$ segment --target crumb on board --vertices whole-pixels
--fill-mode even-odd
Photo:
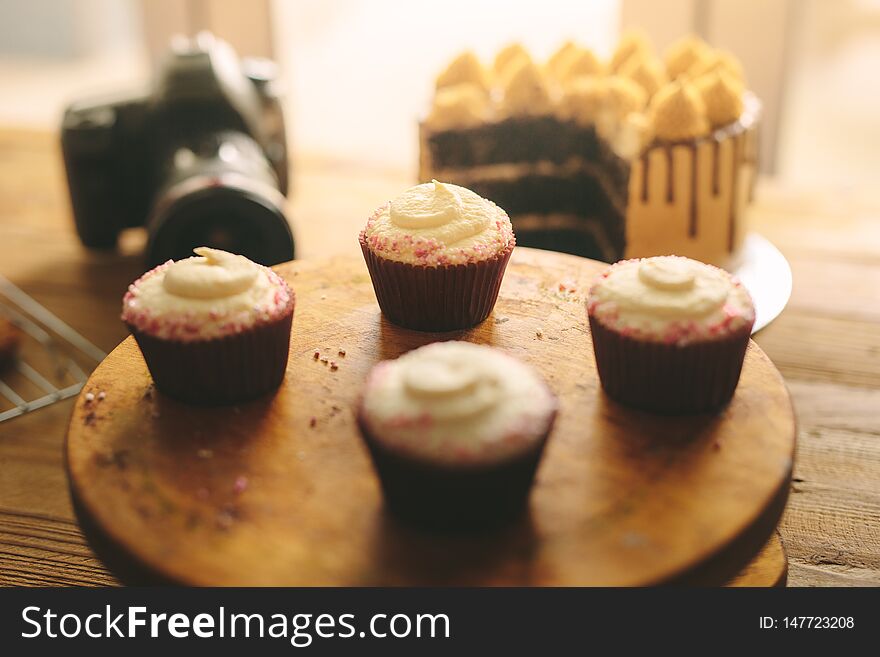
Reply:
[[[124,471],[128,465],[128,457],[129,455],[127,450],[115,450],[110,453],[101,452],[95,453],[95,461],[99,466],[104,467],[114,466]]]
[[[323,357],[319,360],[323,363],[321,364],[328,364],[329,362],[329,358],[325,357]]]
[[[345,357],[346,355],[346,350],[344,349],[339,349],[338,351],[338,355],[341,357]]]
[[[313,416],[310,418],[309,425],[312,429],[313,428],[316,426],[317,422],[317,418],[314,416]]]
[[[537,329],[535,333],[537,338],[543,338],[544,334],[543,330],[539,328],[540,329]]]
[[[334,361],[330,361],[330,370],[332,371],[336,371],[338,368],[338,364]]]
[[[226,510],[223,510],[218,513],[216,517],[216,521],[217,525],[220,529],[227,530],[233,525],[234,517],[232,513]]]
[[[320,357],[320,351],[316,349],[313,354],[313,359],[318,360]]]
[[[509,317],[505,316],[500,316],[495,318],[495,323],[498,324],[502,324],[508,321],[509,321]]]

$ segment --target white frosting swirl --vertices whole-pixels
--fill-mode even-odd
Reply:
[[[404,228],[430,228],[442,226],[460,220],[462,215],[462,200],[460,194],[451,186],[432,180],[431,184],[418,185],[407,190],[390,203],[390,221],[397,226]]]
[[[399,262],[428,266],[461,264],[488,259],[505,250],[513,243],[512,227],[506,213],[494,204],[468,189],[434,180],[411,188],[377,211],[368,221],[363,235],[370,249],[384,258]]]
[[[200,247],[193,250],[199,257],[188,258],[175,262],[166,270],[163,285],[168,293],[176,296],[195,299],[217,299],[235,295],[245,291],[252,286],[258,274],[257,265],[245,257],[206,247]]]
[[[369,375],[363,398],[362,415],[376,439],[417,456],[444,462],[473,461],[516,453],[532,446],[546,434],[556,408],[555,398],[537,374],[526,365],[491,347],[455,341],[432,344],[412,351],[394,361],[386,361],[377,365]]]
[[[623,261],[612,266],[592,288],[588,304],[590,314],[617,330],[651,339],[673,342],[684,342],[733,330],[754,321],[754,311],[750,297],[743,287],[723,270],[686,258],[675,256],[663,256],[646,259]]]
[[[290,310],[292,294],[286,284],[276,273],[241,256],[205,247],[194,249],[198,256],[163,264],[146,273],[131,285],[123,301],[122,320],[139,330],[161,338],[188,341],[211,339],[241,332],[258,323],[272,321]]]
[[[490,409],[499,402],[502,392],[499,373],[481,366],[480,362],[472,359],[465,349],[445,349],[422,354],[421,358],[403,361],[403,381],[406,392],[414,398],[419,399],[423,406],[430,409],[433,419],[443,421],[453,421],[475,416]]]
[[[696,270],[689,262],[673,258],[656,258],[642,261],[639,266],[638,271],[639,280],[650,288],[674,291],[693,290],[696,282]],[[723,292],[727,286],[720,286]]]

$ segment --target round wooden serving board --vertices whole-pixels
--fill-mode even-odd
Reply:
[[[783,587],[787,585],[788,569],[788,559],[782,539],[777,531],[773,533],[769,540],[754,559],[750,562],[735,576],[724,584],[728,587]]]
[[[788,493],[795,440],[795,419],[781,375],[755,344],[749,346],[739,388],[730,405],[718,415],[670,418],[630,410],[609,400],[599,387],[583,303],[592,278],[606,265],[568,255],[516,248],[493,315],[475,329],[445,334],[418,333],[393,326],[381,317],[363,261],[345,258],[287,263],[277,267],[298,295],[286,382],[275,396],[233,407],[203,409],[176,402],[153,391],[147,368],[132,337],[120,344],[95,371],[83,391],[104,396],[87,404],[84,394],[78,399],[68,432],[66,454],[73,498],[81,515],[120,552],[165,579],[192,585],[643,585],[669,582],[721,584],[737,574],[768,541],[781,515]],[[474,534],[425,533],[403,526],[385,512],[378,484],[351,411],[367,372],[373,365],[431,341],[459,339],[501,347],[538,368],[561,399],[561,409],[523,519],[504,529]],[[337,364],[335,369],[313,357],[316,350]]]

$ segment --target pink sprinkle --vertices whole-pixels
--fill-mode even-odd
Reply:
[[[341,357],[345,357],[346,353],[346,350],[342,349],[341,348],[338,352],[338,355]]]
[[[95,395],[91,392],[87,392],[85,396],[85,403],[90,403],[95,400]]]
[[[314,359],[316,360],[320,358],[320,352],[317,350],[315,350],[313,356]]]
[[[106,397],[106,393],[103,391],[102,391],[98,393],[97,397],[98,401],[103,401]]]
[[[242,493],[246,489],[248,485],[248,481],[245,476],[241,475],[236,479],[233,487],[233,491],[237,494]]]

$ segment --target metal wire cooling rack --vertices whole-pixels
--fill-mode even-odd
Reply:
[[[15,361],[0,373],[0,423],[78,394],[87,380],[89,372],[107,355],[0,274],[0,314],[19,328],[24,336]]]

